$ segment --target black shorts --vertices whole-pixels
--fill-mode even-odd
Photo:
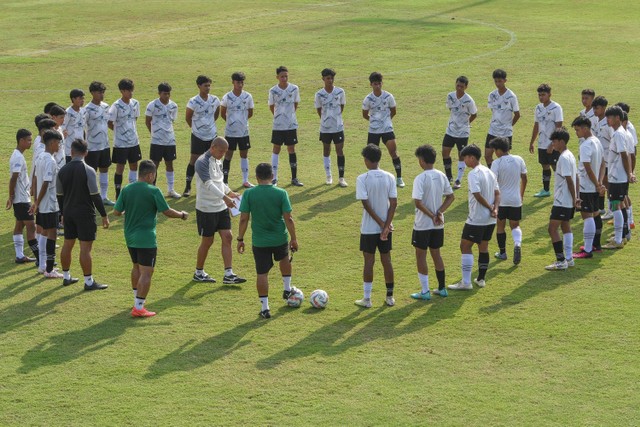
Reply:
[[[297,135],[297,129],[293,129],[289,130],[272,130],[272,137],[271,142],[272,144],[282,146],[283,144],[286,146],[292,146],[298,144]]]
[[[204,154],[208,150],[210,149],[211,144],[213,140],[204,141],[192,134],[191,135],[191,154],[200,155]]]
[[[384,241],[380,239],[380,233],[376,234],[360,234],[360,251],[367,253],[371,253],[375,254],[376,249],[382,254],[389,253],[392,249],[392,233],[388,233],[388,239]]]
[[[257,274],[267,274],[274,265],[273,261],[280,261],[289,255],[289,247],[288,243],[282,244],[284,245],[273,247],[257,247],[253,246],[252,248]]]
[[[628,194],[628,190],[629,186],[628,182],[624,183],[609,183],[608,193],[610,201],[623,201]]]
[[[465,147],[468,145],[468,137],[459,138],[450,136],[451,135],[445,134],[444,138],[442,143],[443,147],[453,148],[455,146],[457,147],[458,151],[460,151]]]
[[[470,241],[474,243],[479,244],[483,241],[490,241],[492,237],[495,226],[495,224],[484,225],[472,225],[465,223],[462,233],[462,239]]]
[[[131,259],[134,264],[138,264],[142,266],[155,267],[156,260],[157,254],[157,248],[136,248],[128,247],[129,252]]]
[[[560,155],[559,151],[554,150],[549,154],[546,149],[538,149],[538,160],[539,164],[544,165],[555,165]]]
[[[175,160],[177,158],[176,153],[176,146],[174,145],[165,146],[165,145],[154,144],[150,144],[150,152],[149,157],[152,161],[156,162],[160,162],[162,159],[166,162]]]
[[[241,151],[245,151],[251,148],[249,135],[244,137],[224,137],[227,141],[229,146],[228,150],[235,151],[237,148]]]
[[[97,230],[95,215],[64,215],[64,239],[74,240],[77,239],[81,241],[92,241],[96,240]]]
[[[44,229],[57,229],[59,222],[59,212],[52,212],[50,213],[37,213],[36,218],[36,224],[40,226]]]
[[[345,132],[341,131],[340,132],[332,133],[322,133],[322,131],[319,135],[319,139],[322,143],[327,144],[331,144],[332,142],[335,144],[339,144],[344,143],[344,133]]]
[[[89,151],[85,159],[85,163],[91,167],[95,170],[99,168],[108,168],[111,164],[110,148],[106,148],[99,151]]]
[[[112,163],[119,164],[126,164],[127,162],[130,164],[138,162],[142,159],[141,153],[139,144],[133,147],[124,148],[118,147],[114,147],[112,153]]]
[[[390,140],[395,140],[396,138],[394,132],[388,132],[386,133],[379,134],[375,133],[368,133],[367,145],[368,144],[380,145],[379,144],[381,139],[384,145],[385,144]]]
[[[488,133],[485,142],[485,148],[493,148],[489,146],[492,139],[498,138],[496,136],[489,134]],[[512,136],[508,136],[510,137],[504,137],[507,138],[509,141],[509,150],[513,149],[512,148]]]
[[[569,221],[574,218],[575,208],[571,208],[556,206],[552,206],[551,214],[550,216],[550,220]]]
[[[591,193],[586,193],[580,192],[581,206],[580,212],[594,213],[599,211],[599,195],[597,192]]]
[[[13,206],[14,217],[19,221],[34,221],[34,216],[28,213],[31,206],[31,203],[14,203]]]
[[[213,213],[200,211],[196,209],[196,218],[198,233],[201,237],[210,237],[214,235],[217,230],[231,230],[231,221],[228,209],[218,212]]]
[[[602,211],[605,209],[605,196],[599,196],[598,199],[598,203],[597,205],[599,210]]]
[[[506,220],[506,219],[514,221],[520,221],[522,217],[522,207],[504,206],[499,206],[497,218],[501,220]]]
[[[440,229],[420,230],[413,230],[412,237],[412,245],[417,248],[424,250],[428,248],[434,249],[438,249],[442,247],[444,243],[444,229]]]

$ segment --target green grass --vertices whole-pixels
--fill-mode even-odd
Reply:
[[[191,283],[198,239],[194,215],[186,222],[159,218],[159,260],[147,306],[160,314],[142,322],[130,318],[129,261],[122,234],[122,220],[113,216],[110,230],[101,230],[94,248],[94,275],[111,286],[106,292],[90,293],[39,278],[33,268],[13,265],[12,212],[0,213],[0,425],[435,425],[636,425],[640,423],[637,349],[640,345],[635,239],[622,251],[601,255],[566,272],[550,273],[541,268],[554,259],[546,229],[551,201],[532,198],[540,183],[540,167],[527,151],[539,83],[548,82],[569,123],[581,108],[579,91],[590,86],[610,100],[630,102],[636,125],[640,88],[635,82],[640,34],[636,21],[640,6],[630,1],[612,5],[594,1],[383,1],[207,2],[4,1],[0,21],[0,137],[6,143],[0,174],[8,178],[7,162],[17,127],[33,128],[33,117],[48,100],[67,105],[69,90],[99,79],[107,83],[106,101],[115,101],[117,80],[126,76],[136,81],[135,96],[143,106],[155,97],[155,86],[166,79],[174,88],[172,97],[179,104],[177,186],[180,191],[188,156],[189,130],[182,118],[187,100],[196,93],[195,77],[202,72],[214,78],[212,92],[221,97],[230,87],[229,74],[239,69],[247,73],[246,89],[253,94],[257,109],[251,123],[251,165],[270,160],[271,115],[265,102],[278,65],[288,65],[291,81],[301,87],[298,171],[305,188],[289,188],[301,246],[294,260],[294,283],[308,294],[317,287],[329,291],[330,305],[324,310],[283,308],[278,274],[272,274],[272,320],[259,320],[252,255],[234,256],[234,270],[250,279],[243,287]],[[424,142],[439,148],[449,115],[443,101],[460,73],[470,77],[469,91],[480,109],[470,139],[483,143],[490,117],[485,98],[494,87],[490,72],[499,67],[509,71],[508,86],[518,95],[523,119],[515,127],[514,149],[528,164],[530,185],[525,199],[524,258],[520,266],[492,260],[485,289],[420,303],[408,297],[419,288],[410,240],[413,218],[410,184],[419,171],[412,150]],[[367,130],[359,105],[370,89],[366,77],[375,69],[385,74],[385,88],[396,96],[399,114],[394,121],[407,188],[400,190],[393,251],[397,307],[383,308],[382,271],[377,263],[372,310],[361,310],[352,304],[361,294],[362,261],[358,241],[361,208],[354,195],[355,177],[365,170],[359,155]],[[329,66],[337,69],[336,84],[346,89],[347,189],[325,186],[313,95],[321,86],[320,69]],[[464,184],[447,216],[444,255],[449,283],[460,278],[459,236],[467,213]],[[219,280],[222,268],[217,238],[205,268]],[[173,207],[194,212],[195,197],[170,202]],[[149,138],[141,119],[139,127],[144,155],[148,152]],[[232,183],[240,184],[238,158],[232,164]],[[582,238],[581,221],[573,221],[576,247]],[[281,180],[286,183],[289,172],[283,156]],[[392,170],[386,153],[381,167]],[[165,190],[162,166],[158,185]],[[81,274],[76,258],[71,272]],[[635,185],[631,197],[640,201]],[[576,139],[568,145],[576,154]]]

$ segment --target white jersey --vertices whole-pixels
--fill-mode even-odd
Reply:
[[[636,129],[634,125],[629,121],[627,123],[627,131],[632,135],[633,141],[633,146],[634,148],[632,152],[629,153],[634,154],[635,154],[636,150],[636,148],[635,148],[638,144],[638,139]]]
[[[425,207],[435,214],[438,209],[442,206],[442,198],[447,195],[454,194],[449,181],[445,174],[438,170],[434,169],[424,171],[415,178],[413,183],[412,198],[415,200],[420,200]],[[415,217],[413,229],[418,231],[444,228],[444,224],[435,225],[432,219],[416,208],[415,211]]]
[[[586,108],[584,108],[580,111],[580,115],[586,118],[588,118],[591,122],[591,127],[592,133],[595,129],[595,125],[596,126],[599,120],[595,115],[593,107],[588,110],[587,112]]]
[[[51,154],[44,152],[39,157],[36,167],[37,190],[38,196],[41,192],[44,182],[48,182],[48,186],[47,191],[42,198],[37,210],[41,213],[47,213],[58,212],[59,208],[57,200],[56,185],[58,168],[55,159]]]
[[[592,170],[597,179],[603,160],[604,152],[601,143],[594,135],[581,141],[579,148],[579,157],[578,174],[580,182],[579,191],[583,193],[596,193],[597,189],[589,177],[583,163],[589,163]]]
[[[391,116],[391,109],[396,107],[396,101],[392,94],[383,90],[380,96],[376,96],[373,92],[366,96],[364,100],[363,99],[362,109],[369,112],[369,126],[368,133],[381,134],[393,132],[393,126]]]
[[[31,201],[30,196],[30,180],[27,171],[27,165],[25,157],[18,149],[14,149],[10,159],[10,174],[18,173],[18,178],[15,187],[13,200],[12,201],[14,204],[19,203],[28,203]]]
[[[56,130],[62,137],[62,139],[59,144],[59,148],[57,152],[53,155],[57,165],[58,169],[59,169],[65,165],[66,163],[64,140],[63,132],[61,128],[57,128],[59,129],[53,129]]]
[[[358,176],[356,183],[356,200],[367,200],[374,211],[383,221],[386,221],[389,205],[390,207],[389,198],[397,198],[396,181],[393,175],[385,171],[378,169],[374,169],[362,174]],[[361,228],[361,234],[378,234],[382,232],[382,229],[368,213],[363,209]]]
[[[527,174],[527,170],[526,165],[521,156],[508,154],[494,160],[491,166],[491,170],[496,177],[500,190],[500,207],[522,207],[522,200],[520,192],[521,182],[521,176]]]
[[[282,89],[277,84],[270,89],[268,97],[268,106],[274,106],[273,119],[273,130],[293,130],[298,128],[298,124],[296,114],[296,106],[300,101],[300,95],[298,86],[289,83],[286,88]]]
[[[176,103],[171,100],[165,105],[158,98],[147,105],[145,113],[146,117],[151,117],[151,144],[167,146],[172,146],[176,145],[176,139],[173,124],[177,117],[178,107]]]
[[[512,124],[513,120],[513,114],[520,111],[517,97],[510,89],[506,89],[505,93],[501,95],[497,88],[488,95],[488,107],[492,112],[492,116],[488,134],[498,137],[511,137],[513,134],[513,128]]]
[[[534,114],[535,116],[535,122],[539,124],[538,147],[540,149],[547,149],[551,144],[550,136],[555,131],[556,127],[555,123],[563,121],[563,111],[561,106],[554,101],[551,101],[546,107],[541,103],[536,106]]]
[[[32,157],[32,162],[29,177],[33,176],[37,160],[42,153],[45,152],[45,146],[40,135],[39,135],[33,140],[32,147],[33,154]]]
[[[102,102],[98,106],[91,101],[85,108],[86,130],[86,138],[89,151],[101,151],[109,148],[108,132],[109,106],[106,102]]]
[[[604,151],[605,155],[604,159],[605,163],[608,163],[608,154],[610,142],[613,134],[613,129],[609,126],[605,116],[600,120],[599,118],[595,128],[594,133],[600,142]]]
[[[327,92],[324,87],[315,94],[315,109],[321,108],[321,112],[320,133],[333,133],[342,132],[344,129],[344,124],[342,114],[342,109],[346,102],[346,96],[344,90],[338,87],[334,87],[331,93]]]
[[[226,116],[225,137],[244,137],[249,136],[248,116],[250,109],[254,109],[254,102],[251,94],[244,91],[238,96],[237,96],[231,91],[224,95],[220,105],[226,108]]]
[[[626,129],[623,128],[625,132],[626,142],[627,153],[629,165],[629,170],[631,170],[631,155],[636,153],[635,152],[635,148],[636,144],[635,144],[633,136],[631,132],[629,132],[628,128]]]
[[[467,138],[470,134],[470,128],[469,117],[477,112],[476,104],[470,95],[466,93],[460,98],[458,98],[455,91],[448,94],[446,100],[446,105],[450,112],[450,116],[446,132],[447,135],[457,138]]]
[[[77,112],[71,107],[67,107],[65,118],[61,127],[63,131],[66,131],[67,135],[64,140],[65,156],[71,156],[71,143],[77,139],[85,140],[86,113],[85,109],[81,107]]]
[[[577,171],[575,158],[572,152],[567,149],[560,154],[556,166],[554,184],[554,199],[553,206],[556,206],[566,208],[573,208],[575,205],[566,179],[570,176],[575,186]]]
[[[129,103],[125,103],[122,99],[118,99],[110,108],[109,113],[109,121],[113,122],[114,132],[114,148],[129,148],[139,145],[136,121],[140,114],[140,110],[138,101],[132,98]]]
[[[495,191],[499,189],[499,185],[495,176],[486,166],[479,164],[469,173],[467,178],[468,182],[468,202],[469,212],[466,223],[470,225],[477,225],[482,226],[496,224],[496,218],[491,217],[491,211],[479,203],[475,198],[474,193],[480,193],[483,198],[492,206],[495,201]]]
[[[199,95],[193,96],[188,102],[187,109],[193,110],[191,131],[193,135],[203,141],[212,141],[217,135],[217,129],[215,121],[215,112],[220,108],[220,102],[217,96],[209,94],[206,101]]]
[[[621,154],[623,152],[627,152],[626,132],[622,126],[614,131],[609,147],[608,178],[609,183],[624,183],[628,182],[628,176],[625,170]]]

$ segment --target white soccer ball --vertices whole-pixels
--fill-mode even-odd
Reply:
[[[325,308],[328,303],[329,298],[327,292],[320,289],[318,289],[313,291],[310,297],[310,301],[311,305],[315,308]]]
[[[287,300],[287,305],[291,307],[300,307],[300,306],[304,300],[304,295],[302,291],[302,290],[296,288],[294,289],[293,289]]]

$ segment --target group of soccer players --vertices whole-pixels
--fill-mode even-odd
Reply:
[[[152,189],[160,161],[165,161],[168,198],[190,197],[192,178],[198,177],[197,207],[198,231],[202,239],[193,280],[214,282],[202,268],[216,231],[222,236],[226,283],[245,282],[231,270],[231,223],[227,208],[234,207],[239,196],[227,186],[233,152],[239,149],[243,187],[250,189],[248,152],[250,145],[248,120],[253,116],[253,96],[243,90],[245,75],[238,71],[231,76],[233,87],[221,100],[210,94],[211,78],[201,75],[196,78],[199,93],[188,101],[185,118],[191,129],[191,151],[183,194],[176,193],[173,164],[176,157],[176,140],[173,126],[179,108],[171,99],[171,86],[164,82],[158,85],[158,97],[146,106],[145,123],[151,135],[150,160],[143,174],[137,171],[142,156],[137,129],[139,102],[133,98],[134,82],[124,78],[117,84],[122,96],[110,106],[104,102],[105,84],[94,81],[88,86],[93,100],[85,107],[83,90],[72,89],[67,110],[51,102],[34,120],[40,134],[35,138],[32,172],[28,173],[24,153],[31,145],[32,133],[22,128],[17,134],[17,146],[11,158],[8,209],[13,205],[15,218],[14,239],[17,263],[35,262],[47,278],[62,278],[64,286],[77,282],[69,273],[70,251],[76,239],[80,240],[86,290],[105,289],[91,275],[89,243],[96,239],[95,209],[102,215],[104,228],[109,226],[104,207],[116,204],[108,198],[108,167],[115,162],[115,200],[120,200],[125,165],[129,165],[128,183],[143,181],[137,195],[115,206],[118,213],[135,211],[130,207],[148,193],[150,204],[145,213],[186,219],[189,213],[176,211],[158,201],[162,193]],[[497,224],[498,259],[506,260],[506,223],[508,219],[514,244],[513,263],[521,262],[522,232],[519,225],[522,215],[522,198],[527,185],[527,168],[522,158],[510,153],[514,126],[520,118],[517,96],[506,87],[507,73],[499,69],[492,73],[496,88],[487,99],[492,116],[483,151],[469,142],[471,122],[477,117],[477,106],[467,91],[468,78],[460,76],[445,101],[451,115],[441,147],[445,174],[435,169],[436,153],[432,146],[421,146],[414,152],[424,172],[415,178],[412,195],[417,211],[411,244],[415,247],[420,291],[411,295],[414,299],[431,299],[426,254],[428,250],[434,262],[439,286],[433,293],[447,297],[443,260],[439,251],[444,241],[444,213],[454,200],[453,191],[459,187],[468,166],[469,214],[461,238],[462,279],[448,289],[472,289],[473,244],[479,245],[477,286],[484,287],[489,261],[488,245]],[[536,106],[530,149],[533,154],[536,139],[544,186],[534,197],[549,197],[551,174],[555,171],[553,208],[548,226],[557,261],[545,268],[558,271],[574,265],[573,258],[591,258],[594,251],[623,248],[633,224],[627,184],[634,181],[636,133],[628,118],[629,106],[621,103],[607,109],[607,100],[586,88],[582,93],[583,110],[571,124],[580,140],[579,165],[567,145],[570,133],[564,128],[562,107],[551,99],[551,88],[544,83],[537,88],[540,104]],[[369,123],[368,143],[362,153],[368,172],[357,177],[356,196],[363,204],[360,248],[364,255],[364,297],[355,304],[370,308],[375,254],[379,250],[387,288],[386,305],[394,305],[393,269],[390,257],[393,215],[397,204],[397,189],[405,186],[392,123],[397,110],[394,96],[382,89],[382,74],[375,72],[368,77],[373,91],[362,102],[362,115]],[[269,90],[268,104],[273,115],[271,185],[278,184],[279,153],[283,144],[287,147],[292,186],[304,186],[297,176],[297,108],[300,101],[299,87],[288,82],[288,69],[282,65],[275,70],[278,83]],[[314,95],[319,118],[327,185],[332,185],[331,144],[335,146],[341,188],[348,185],[344,177],[344,125],[342,115],[346,102],[345,91],[334,85],[335,71],[327,67],[320,72],[325,86]],[[153,239],[140,239],[153,248],[130,246],[137,240],[125,234],[137,276],[132,282],[135,298],[137,282],[147,293],[156,253],[131,249],[155,249],[155,218],[152,223]],[[57,230],[62,203],[69,210],[64,217],[65,243],[62,252],[62,274],[54,268]],[[578,209],[584,220],[584,246],[574,254],[570,220]],[[396,177],[379,169],[381,139],[386,146],[396,173]],[[602,220],[613,218],[614,234],[609,242],[601,246]],[[140,318],[152,315],[138,299],[131,314]],[[56,188],[66,162],[73,165],[75,173],[66,172],[65,188]],[[226,122],[225,138],[217,137],[216,119],[221,115]],[[457,177],[453,179],[451,152],[454,146],[458,149]],[[23,228],[35,258],[24,256]],[[282,275],[286,295],[291,292],[290,275]],[[261,293],[262,317],[270,317],[267,303]],[[77,221],[68,216],[81,211],[89,220]],[[268,256],[282,262],[283,252],[273,251]],[[286,236],[289,218],[284,215],[281,230]],[[108,129],[113,130],[113,151],[109,149]],[[605,210],[604,191],[608,191],[610,204]],[[75,160],[85,161],[89,167],[80,169]],[[261,172],[261,186],[268,174]]]

